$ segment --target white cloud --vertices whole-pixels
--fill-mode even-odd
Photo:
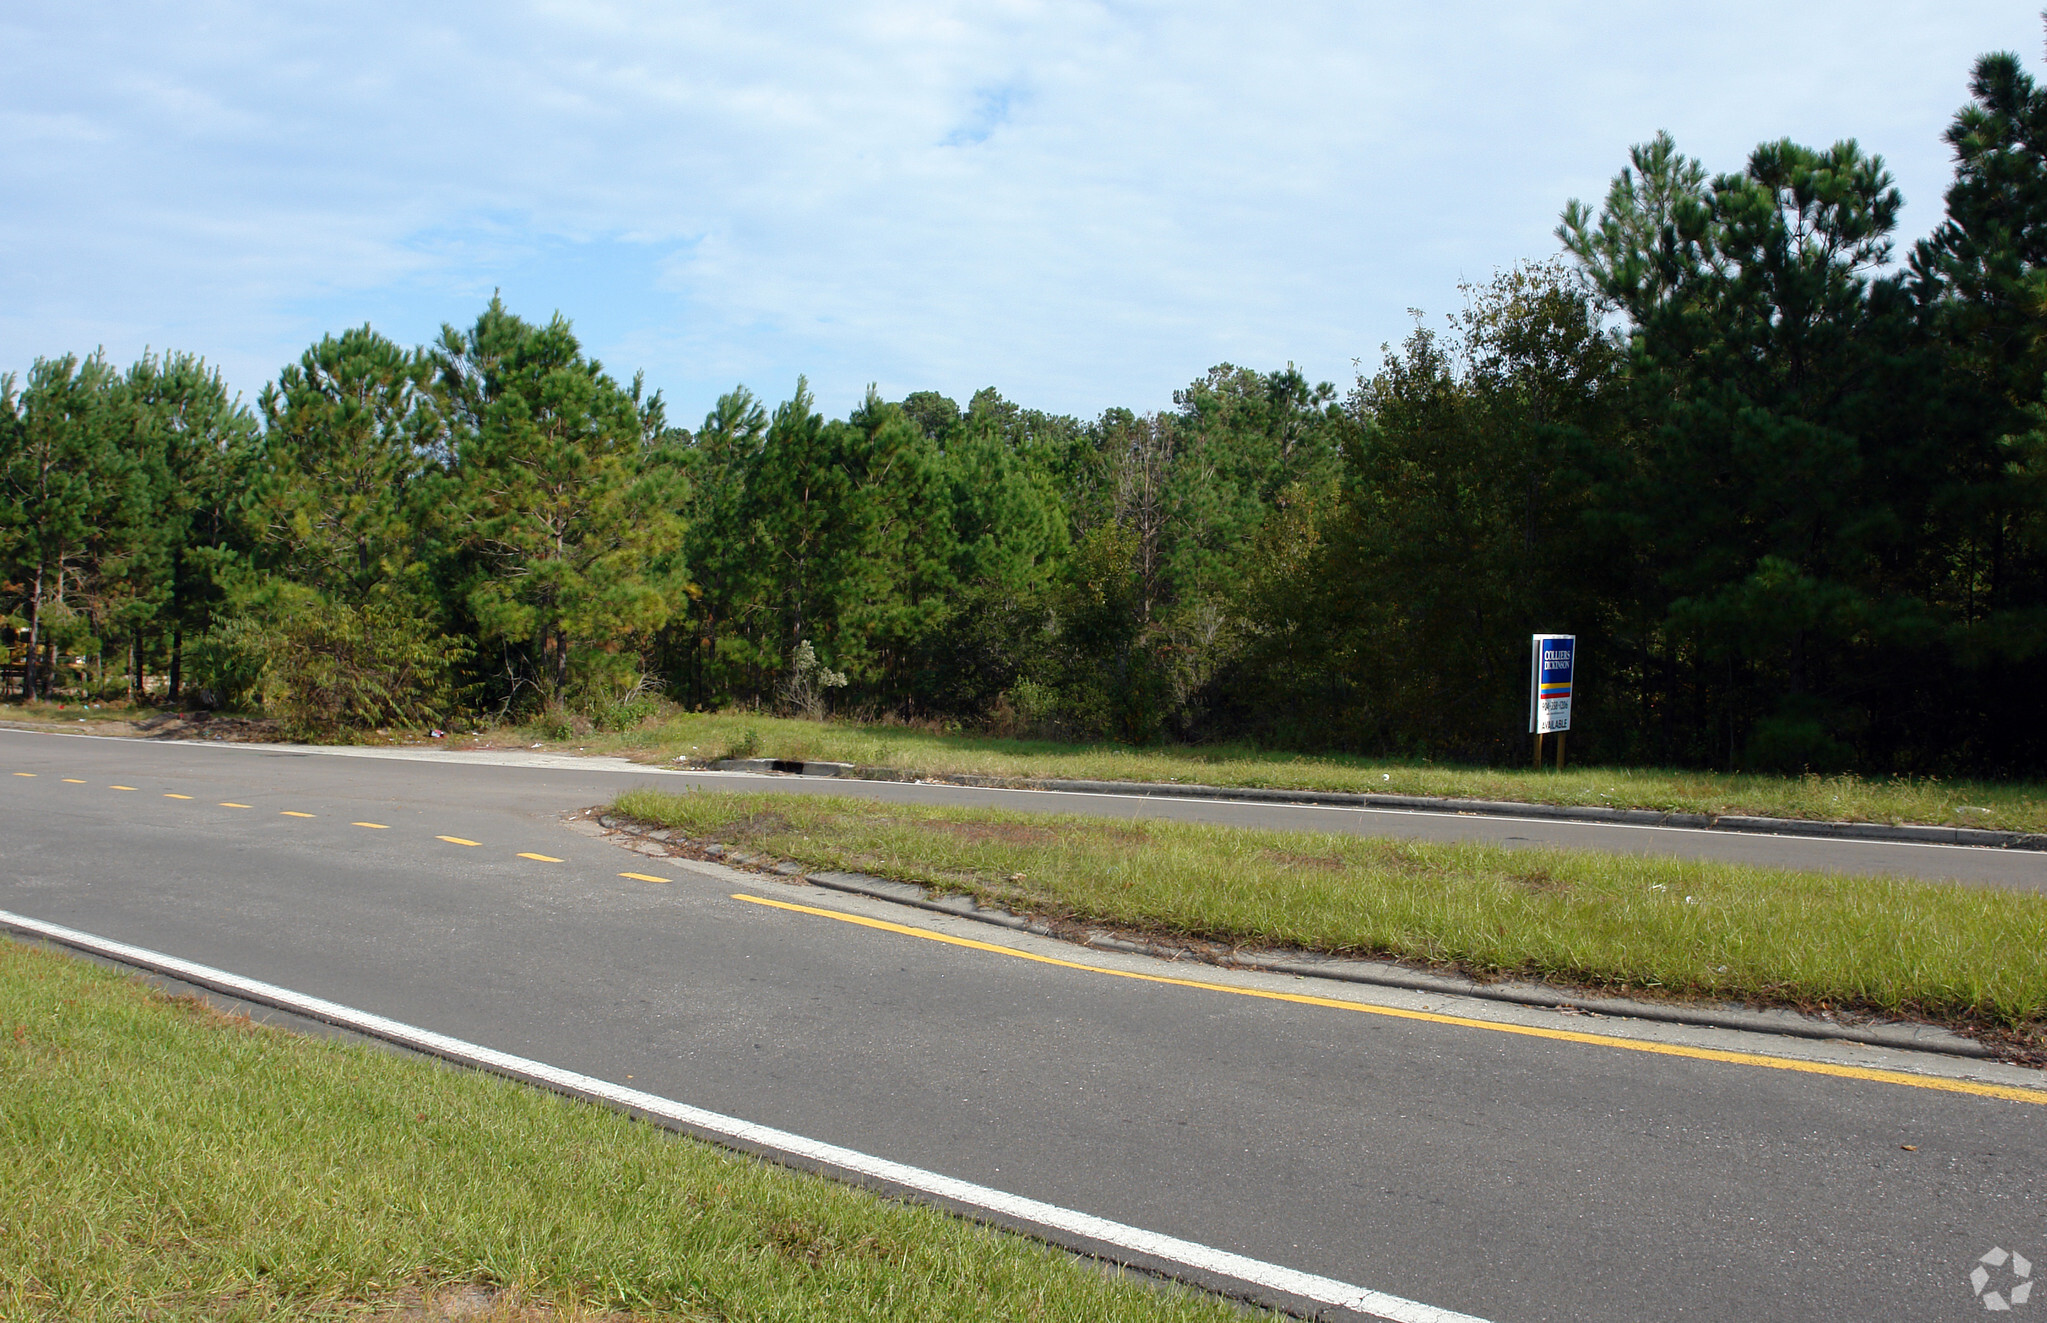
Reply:
[[[1020,401],[1074,412],[1163,405],[1171,389],[1222,359],[1338,377],[1406,328],[1406,307],[1450,308],[1457,280],[1551,250],[1556,213],[1569,196],[1596,198],[1630,144],[1666,127],[1713,168],[1733,168],[1761,138],[1855,136],[1890,159],[1908,195],[1907,228],[1931,226],[1949,166],[1940,135],[1980,51],[2037,44],[2029,4],[1734,3],[1706,11],[1615,3],[1206,5],[1046,3],[738,6],[643,4],[290,7],[218,0],[214,4],[45,7],[0,24],[0,365],[102,342],[119,358],[166,344],[206,351],[249,393],[319,333],[368,319],[408,341],[470,316],[494,287],[530,316],[561,307],[614,369],[644,367],[688,421],[737,379],[777,397],[805,370],[837,411],[874,379],[891,395],[930,385],[960,395],[992,383]]]

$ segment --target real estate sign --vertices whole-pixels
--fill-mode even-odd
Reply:
[[[1575,635],[1533,635],[1531,686],[1530,731],[1537,734],[1568,731],[1570,724],[1575,653]]]

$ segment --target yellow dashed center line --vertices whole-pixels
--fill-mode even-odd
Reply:
[[[283,816],[291,816],[297,818],[312,818],[317,816],[309,813],[286,810],[279,813]]]
[[[623,878],[653,883],[668,884],[671,879],[633,872],[623,872],[618,875]]]
[[[472,840],[452,836],[440,835],[436,839],[461,846],[472,847],[480,845],[480,843]]]
[[[23,772],[16,772],[12,774],[19,777],[35,778],[38,774]]]
[[[520,852],[517,857],[544,862],[566,862],[560,858],[534,853]]]
[[[387,824],[382,824],[363,821],[350,824],[360,827],[372,829],[389,829]]]
[[[76,784],[87,784],[86,780],[75,778],[61,778],[65,783]]]
[[[166,792],[163,797],[179,800],[191,800],[193,796]]]
[[[239,808],[245,809],[253,807],[245,804],[223,801],[218,805],[222,807]]]
[[[1469,1018],[1121,970],[1060,959],[858,915],[737,893],[733,899],[927,940],[1100,975],[1236,995],[1514,1035],[1715,1062],[1746,1065],[2047,1105],[2047,1091],[1830,1063],[1778,1058],[1759,1054],[1693,1047]]]
[[[121,785],[111,785],[107,788],[118,791],[136,791],[136,787]]]

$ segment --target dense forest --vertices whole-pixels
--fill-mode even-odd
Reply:
[[[1855,145],[1762,144],[1737,173],[1711,174],[1664,136],[1635,149],[1599,205],[1569,204],[1558,229],[1562,252],[1466,289],[1460,314],[1416,330],[1343,393],[1286,370],[1215,366],[1158,411],[1049,416],[984,389],[964,405],[929,391],[823,418],[802,382],[778,405],[735,389],[691,431],[584,353],[566,320],[527,321],[494,300],[471,325],[409,349],[366,327],[323,338],[245,406],[196,355],[150,355],[123,371],[101,356],[44,358],[0,389],[0,612],[11,687],[265,710],[317,732],[568,712],[626,724],[663,702],[956,720],[982,729],[1133,741],[1215,739],[1478,760],[1526,757],[1528,635],[1542,629],[1581,639],[1573,754],[1603,761],[1799,770],[2040,772],[2047,756],[2047,100],[2012,55],[1985,56],[1947,136],[1956,160],[1943,221],[1907,252],[1893,251],[1901,199],[1882,163]]]

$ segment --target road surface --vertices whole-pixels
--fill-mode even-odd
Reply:
[[[1612,1319],[1958,1319],[1982,1314],[1967,1274],[1994,1245],[2047,1265],[2047,1105],[1979,1092],[1959,1077],[2037,1083],[2034,1073],[1961,1062],[1916,1084],[1511,1032],[1536,1016],[1575,1030],[1587,1021],[1493,1006],[1497,1026],[1390,1017],[1377,990],[1329,984],[1324,1006],[1114,976],[1148,964],[762,878],[748,885],[640,857],[563,821],[635,781],[632,773],[458,764],[8,733],[0,737],[0,908],[151,948],[663,1096],[1063,1206],[1502,1323]],[[1330,811],[1158,801],[1077,803],[1057,808],[1328,825]],[[1709,1032],[1747,1053],[1917,1069],[1911,1054]],[[831,914],[868,915],[1099,967],[1076,969],[845,922]],[[991,803],[1000,793],[874,783],[860,793]],[[1202,978],[1255,992],[1307,981],[1203,971]]]

